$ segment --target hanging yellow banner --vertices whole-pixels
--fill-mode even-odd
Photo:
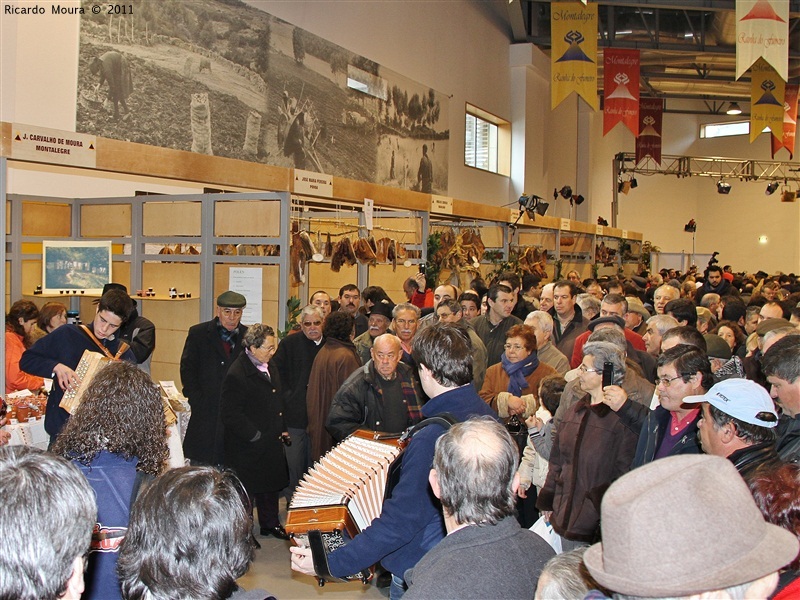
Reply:
[[[768,126],[772,132],[781,132],[783,128],[785,88],[785,82],[778,74],[773,67],[761,57],[753,65],[751,69],[751,99],[750,140],[751,144]]]
[[[555,108],[573,91],[577,93],[595,110],[599,109],[597,90],[597,51],[598,17],[597,4],[584,5],[576,2],[552,2],[551,7],[551,72],[552,76],[551,91],[551,109]]]

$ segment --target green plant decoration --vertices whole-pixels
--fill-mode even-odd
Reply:
[[[562,277],[563,259],[559,258],[553,262],[554,268],[554,274],[553,281],[560,281]]]
[[[654,245],[651,241],[647,240],[643,242],[639,259],[638,268],[640,273],[645,270],[649,272],[651,269],[651,253],[655,253],[657,254],[661,252],[661,248]]]
[[[441,232],[433,232],[428,236],[427,245],[427,259],[425,266],[426,288],[433,289],[438,286],[439,276],[441,270],[441,266],[433,260],[434,256],[438,253],[441,248]]]
[[[286,301],[287,311],[287,319],[284,325],[284,329],[278,332],[278,336],[279,340],[285,338],[293,330],[299,327],[298,318],[301,312],[300,303],[300,298],[293,296]]]

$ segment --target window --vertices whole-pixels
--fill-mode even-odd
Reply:
[[[700,126],[700,138],[712,138],[730,136],[745,135],[749,135],[750,123],[749,121],[743,121],[716,123],[709,123]]]
[[[497,125],[488,122],[474,115],[466,113],[465,163],[469,166],[497,173],[497,145],[498,129]]]
[[[465,131],[465,165],[487,171],[504,175],[510,175],[510,124],[471,105],[467,104]]]

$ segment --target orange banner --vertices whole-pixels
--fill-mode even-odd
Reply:
[[[597,4],[584,5],[580,3],[570,2],[552,2],[551,7],[551,72],[552,76],[551,91],[551,109],[556,108],[572,91],[576,92],[596,111],[599,107],[597,92],[597,62],[598,11]]]
[[[798,108],[798,93],[800,86],[793,84],[787,84],[785,88],[784,111],[782,135],[778,132],[773,132],[771,139],[771,151],[773,160],[778,150],[785,148],[789,153],[790,160],[793,159]]]
[[[784,81],[788,80],[789,30],[789,0],[736,0],[736,79],[740,78],[760,57],[766,60],[776,71],[779,77]]]
[[[639,82],[640,78],[639,67],[639,50],[612,49],[608,48],[604,50],[604,137],[618,123],[623,122],[636,137],[639,132]]]
[[[639,115],[639,134],[636,140],[636,165],[640,164],[642,160],[648,156],[660,165],[661,163],[663,106],[663,100],[658,98],[644,98],[640,100]]]
[[[782,132],[783,128],[784,111],[783,109],[784,101],[785,83],[770,64],[761,57],[751,68],[751,101],[750,140],[751,144],[767,127],[773,132]]]

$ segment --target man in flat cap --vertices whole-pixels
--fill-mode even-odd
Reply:
[[[655,599],[748,598],[768,598],[778,583],[778,570],[796,558],[799,540],[792,533],[765,521],[748,488],[729,461],[716,456],[681,455],[664,458],[635,469],[614,482],[604,495],[601,506],[602,542],[590,547],[584,555],[584,562],[593,578],[618,600],[643,597]],[[592,592],[587,598],[604,598],[597,592]]]
[[[242,340],[247,329],[240,322],[246,298],[239,293],[228,290],[217,298],[215,319],[190,327],[180,361],[180,372],[184,395],[188,398],[192,411],[183,446],[185,456],[195,464],[206,464],[215,465],[223,463],[223,428],[219,419],[220,387],[229,367],[243,350]]]

